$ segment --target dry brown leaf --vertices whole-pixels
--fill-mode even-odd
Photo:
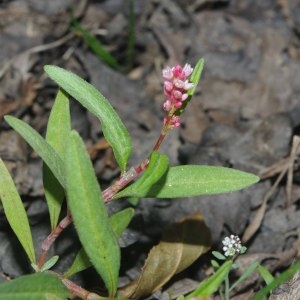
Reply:
[[[121,290],[121,294],[132,299],[139,299],[156,291],[169,281],[172,276],[188,267],[202,254],[203,254],[209,250],[211,242],[209,229],[204,222],[203,217],[200,213],[196,213],[171,226],[164,234],[161,242],[151,250],[143,268],[141,276],[138,280],[133,282],[128,286]]]

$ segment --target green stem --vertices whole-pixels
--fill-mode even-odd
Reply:
[[[225,300],[230,300],[230,293],[229,280],[228,276],[226,276],[225,281]]]

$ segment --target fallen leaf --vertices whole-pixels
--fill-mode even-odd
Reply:
[[[206,252],[210,249],[211,242],[209,229],[204,222],[203,217],[200,213],[196,213],[171,226],[164,234],[160,243],[151,249],[142,271],[140,278],[122,289],[119,293],[131,299],[139,299],[151,294],[158,290],[176,274],[180,272],[192,264],[198,257]]]

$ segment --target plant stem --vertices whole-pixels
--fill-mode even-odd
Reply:
[[[146,159],[136,167],[135,168],[131,168],[126,172],[121,175],[113,184],[102,192],[102,196],[104,200],[105,204],[111,201],[116,193],[126,186],[131,182],[148,167],[149,163],[149,158],[151,155],[153,151],[157,151],[161,145],[166,135],[169,130],[169,123],[172,117],[168,117],[166,124],[164,125],[158,138],[150,154],[147,159]]]
[[[142,172],[148,167],[149,161],[147,157],[141,164],[134,168],[134,167],[130,168],[127,172],[123,173],[113,184],[102,192],[102,196],[104,200],[105,204],[112,200],[114,195],[124,187],[128,185],[131,182]]]
[[[56,239],[65,228],[67,228],[68,225],[72,223],[72,217],[69,211],[65,218],[62,219],[54,230],[52,230],[50,234],[48,236],[43,242],[41,246],[41,252],[38,261],[38,268],[40,269],[44,264],[46,259],[47,253],[50,248]]]
[[[88,291],[82,288],[75,283],[68,279],[55,272],[51,271],[46,271],[49,273],[56,276],[61,279],[63,284],[68,288],[71,293],[75,296],[85,300],[96,300],[107,299],[96,294]]]
[[[225,300],[230,300],[229,296],[230,296],[229,280],[228,276],[226,276],[225,281]]]

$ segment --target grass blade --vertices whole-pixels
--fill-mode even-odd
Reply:
[[[104,47],[98,39],[98,38],[93,35],[78,22],[75,20],[72,21],[72,26],[76,33],[79,33],[83,38],[85,42],[97,57],[98,57],[109,66],[116,70],[120,69],[120,67],[117,61]]]
[[[255,295],[252,299],[253,300],[260,300],[267,296],[271,291],[290,279],[291,278],[292,278],[294,274],[300,271],[300,261],[297,261],[297,262],[285,271],[283,272],[277,277],[269,284],[262,289],[257,293]]]
[[[211,295],[216,292],[224,280],[228,275],[228,274],[231,269],[232,265],[232,261],[229,260],[224,263],[213,275],[201,282],[199,286],[190,294],[185,297],[186,300],[189,300],[195,297],[203,298]]]

